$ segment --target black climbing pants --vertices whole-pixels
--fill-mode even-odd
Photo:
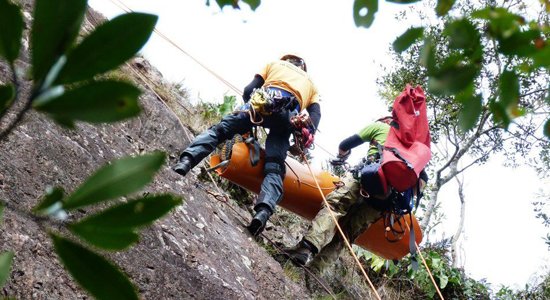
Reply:
[[[255,206],[255,210],[265,207],[274,212],[276,206],[282,198],[283,192],[283,180],[285,172],[285,161],[290,144],[289,139],[293,131],[292,125],[290,123],[290,113],[286,109],[263,117],[264,122],[260,125],[269,130],[266,141],[265,148],[265,158],[264,173],[265,177],[262,183],[260,193]],[[243,134],[250,131],[254,125],[250,120],[248,113],[240,112],[241,113],[231,114],[226,116],[218,123],[196,137],[194,141],[185,149],[181,155],[190,157],[194,166],[201,161],[213,151],[219,143],[231,138],[236,134]]]

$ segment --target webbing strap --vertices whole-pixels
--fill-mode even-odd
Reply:
[[[384,149],[385,149],[392,152],[395,156],[404,162],[409,169],[414,169],[413,165],[405,158],[400,154],[398,149],[393,147],[385,147],[384,145]]]
[[[377,142],[373,140],[372,142],[371,140],[371,143],[374,142],[376,143],[377,148],[379,152],[379,162],[382,166],[383,160],[383,154],[384,146]]]
[[[413,223],[412,214],[413,213],[409,212],[409,216],[411,225],[409,231],[410,229],[409,249],[411,256],[411,265],[413,270],[418,270],[418,262],[416,256],[416,241],[414,227]]]
[[[409,169],[414,169],[413,165],[407,159],[402,156],[397,148],[393,147],[388,147],[384,146],[377,142],[373,140],[371,143],[375,143],[380,155],[379,161],[381,165],[383,162],[383,150],[387,150],[393,153],[396,157],[404,162]]]
[[[249,154],[250,162],[252,166],[256,166],[259,163],[260,159],[260,145],[256,139],[252,136],[249,136],[244,142],[252,146],[250,147],[249,148]]]

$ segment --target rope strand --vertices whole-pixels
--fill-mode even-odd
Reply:
[[[221,189],[214,180],[210,172],[207,172],[210,180],[218,192],[217,194],[203,187],[206,193],[210,195],[216,200],[224,204],[239,217],[239,221],[244,228],[247,225],[241,221],[245,219],[239,212],[229,205],[228,200],[230,199]],[[333,292],[327,286],[324,282],[306,267],[304,266],[300,266],[306,273],[317,281],[322,287],[333,299],[337,299]],[[288,253],[281,248],[273,241],[264,234],[262,232],[260,235],[268,241],[280,254],[285,255],[289,257]],[[206,162],[203,162],[203,166],[206,166]]]
[[[182,48],[180,46],[157,29],[155,27],[154,31],[157,35],[173,46],[192,60],[207,71],[212,75],[230,88],[239,95],[243,95],[243,92],[228,81],[226,80],[200,61],[193,56]],[[120,0],[111,0],[112,3],[127,13],[134,11]],[[118,2],[118,4],[114,2]]]
[[[347,247],[350,251],[353,257],[374,293],[377,299],[381,300],[381,298],[373,284],[367,274],[360,262],[351,245],[344,233],[337,220],[334,213],[330,207],[330,206],[324,195],[316,177],[313,172],[304,154],[302,154],[306,165],[308,168],[311,174],[322,197],[324,205],[326,206],[341,236]]]
[[[419,255],[423,263],[436,290],[441,300],[444,300],[444,298],[434,278],[430,269],[427,264],[426,260],[424,258],[417,242],[415,240],[415,245],[417,252]],[[409,231],[411,230],[407,222],[405,221],[406,226]]]

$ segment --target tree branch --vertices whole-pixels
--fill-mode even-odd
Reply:
[[[25,114],[31,109],[33,97],[28,97],[22,109],[17,113],[15,117],[12,121],[4,130],[0,132],[0,141],[1,143],[22,120]],[[14,66],[12,64],[12,78],[15,88],[15,100],[11,103],[14,103],[19,100],[20,95],[20,84],[17,77]]]
[[[524,97],[537,93],[541,92],[545,92],[549,90],[548,88],[543,88],[545,89],[540,89],[528,92],[519,96],[520,98]]]

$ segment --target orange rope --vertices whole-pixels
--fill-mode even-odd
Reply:
[[[426,269],[435,288],[440,298],[440,299],[444,300],[444,298],[431,272],[429,267],[428,266],[426,261],[423,256],[421,251],[420,250],[418,243],[417,244],[415,240],[415,245],[417,252],[419,255]],[[407,222],[405,222],[405,226],[406,225],[408,230],[411,231],[411,230]]]
[[[230,198],[224,193],[214,180],[213,176],[207,171],[208,177],[209,176],[210,180],[218,192],[218,194],[212,192],[205,188],[203,188],[204,191],[223,204],[224,204],[238,216],[242,220],[246,219],[228,203]],[[333,292],[327,286],[323,281],[312,273],[309,269],[302,265],[301,268],[317,281],[323,288],[333,299],[337,299]],[[271,245],[275,248],[281,253],[288,256],[288,254],[273,241],[266,236],[265,234],[261,233],[264,238],[269,241]],[[207,167],[207,163],[203,160],[203,167]]]
[[[243,92],[215,72],[209,68],[204,64],[195,58],[177,44],[165,35],[155,28],[154,31],[156,34],[172,45],[199,65],[211,74],[238,94],[242,96]],[[121,9],[126,12],[133,12],[133,10],[126,5],[120,0],[111,0],[112,3]],[[114,2],[118,2],[118,4]]]
[[[355,261],[369,284],[375,295],[378,300],[381,300],[381,298],[373,284],[367,274],[360,262],[353,249],[350,243],[346,237],[336,218],[334,213],[330,207],[330,206],[324,195],[315,175],[314,174],[305,156],[302,153],[306,165],[308,168],[311,174],[322,197],[324,204],[327,208],[336,226],[346,245],[350,251]]]
[[[444,300],[444,298],[429,268],[423,256],[417,243],[415,241],[415,244],[417,251],[419,254],[427,271],[436,290],[441,299]]]

